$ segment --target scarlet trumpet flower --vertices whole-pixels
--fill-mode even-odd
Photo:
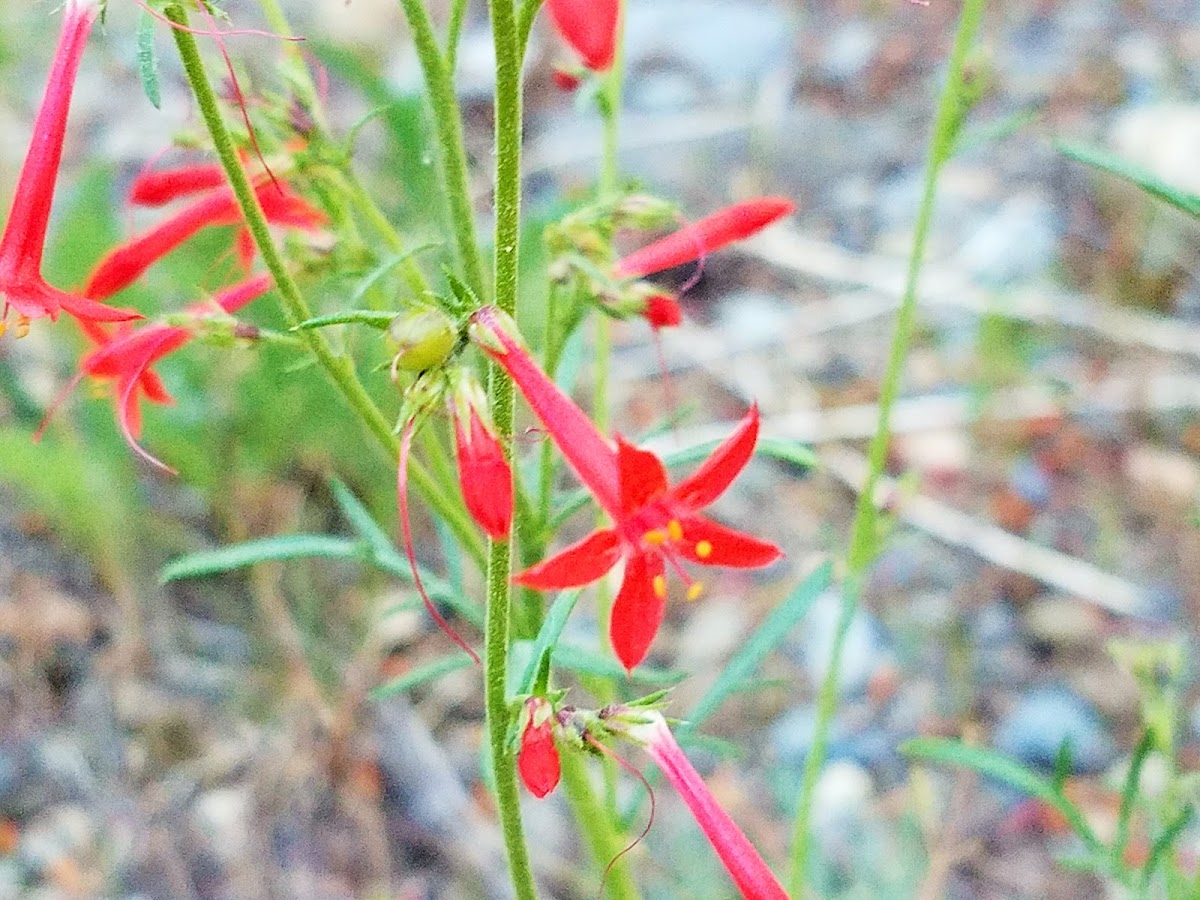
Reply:
[[[682,563],[748,568],[767,566],[781,557],[779,547],[705,518],[698,512],[716,500],[750,460],[757,440],[759,413],[753,406],[735,430],[692,475],[671,487],[661,459],[618,438],[615,449],[599,432],[579,407],[546,376],[510,332],[506,316],[494,307],[485,307],[472,316],[472,337],[511,377],[581,480],[612,519],[614,527],[597,529],[576,544],[513,577],[517,583],[543,591],[582,586],[598,579],[624,559],[624,578],[611,610],[610,639],[621,663],[630,671],[643,660],[664,616],[667,591],[666,572],[668,565],[687,582],[689,598],[697,597],[702,586],[688,578]]]
[[[55,321],[61,309],[82,320],[121,321],[140,317],[135,311],[117,309],[62,291],[47,284],[40,272],[48,223],[61,159],[71,97],[85,45],[99,10],[96,0],[67,0],[60,35],[46,89],[34,126],[32,139],[19,179],[9,217],[0,241],[0,294],[4,302],[0,315],[0,334],[10,308],[15,310],[22,326],[31,319],[45,316]]]
[[[787,900],[787,895],[775,876],[749,840],[718,802],[686,756],[659,712],[651,712],[647,722],[629,727],[627,735],[640,742],[683,799],[745,900]]]
[[[537,798],[543,798],[554,790],[561,778],[561,764],[553,733],[554,713],[553,707],[545,698],[531,697],[526,700],[524,710],[524,723],[521,729],[517,762],[518,771],[525,786]]]
[[[643,277],[699,259],[714,251],[752,235],[795,210],[795,205],[791,200],[781,197],[765,197],[732,205],[681,228],[677,231],[626,256],[617,262],[613,273],[619,278]]]
[[[620,0],[547,0],[547,6],[553,23],[566,42],[570,45],[589,69],[598,72],[607,70],[612,64],[615,54],[621,4]]]
[[[166,405],[175,402],[151,366],[189,341],[194,333],[192,327],[154,324],[138,329],[122,326],[112,333],[93,323],[81,323],[88,335],[98,346],[82,358],[80,374],[63,391],[64,397],[84,375],[114,382],[117,419],[123,435],[132,449],[145,460],[169,472],[174,471],[142,448],[138,442],[142,427],[140,401],[143,396],[150,402]],[[269,275],[262,274],[228,288],[208,303],[196,304],[188,310],[198,318],[213,311],[213,304],[231,315],[267,291],[272,283]]]

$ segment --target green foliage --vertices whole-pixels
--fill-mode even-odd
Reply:
[[[1080,143],[1059,141],[1055,146],[1066,156],[1127,181],[1133,184],[1149,195],[1170,205],[1194,218],[1200,218],[1200,196],[1169,184],[1147,170],[1101,149]]]
[[[340,538],[308,534],[293,534],[250,541],[209,551],[196,552],[174,560],[162,570],[160,577],[163,583],[189,578],[195,578],[224,573],[264,562],[274,562],[308,558],[343,559],[361,558],[363,554],[360,543]]]

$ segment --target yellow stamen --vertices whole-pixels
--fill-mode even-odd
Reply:
[[[702,582],[695,582],[688,586],[686,594],[686,599],[689,601],[694,601],[701,595],[704,589],[704,586]]]
[[[664,575],[655,575],[652,582],[655,595],[660,599],[665,598],[666,594],[666,581]]]
[[[698,558],[702,559],[707,559],[713,553],[713,547],[710,541],[706,540],[700,540],[695,546],[695,552]]]
[[[667,532],[671,540],[675,542],[682,540],[683,532],[681,525],[677,520],[672,519],[668,523],[667,528]]]
[[[644,538],[647,543],[657,546],[664,544],[668,537],[659,529],[654,529],[645,533]]]
[[[23,315],[19,315],[16,324],[16,337],[21,338],[25,337],[29,334],[31,321],[29,317]]]
[[[3,337],[7,330],[8,326],[6,322],[0,321],[0,337]]]

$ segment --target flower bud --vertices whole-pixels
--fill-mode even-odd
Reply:
[[[473,518],[493,540],[504,540],[510,532],[513,514],[513,481],[511,468],[490,419],[486,397],[482,387],[472,372],[464,368],[450,374],[451,386],[450,401],[455,433],[456,453],[461,488],[466,507]]]
[[[524,715],[525,721],[521,731],[517,763],[518,771],[525,786],[535,797],[542,798],[554,790],[561,776],[561,764],[553,733],[554,711],[550,703],[542,697],[530,697],[525,701]]]
[[[436,367],[446,361],[458,341],[458,333],[454,322],[446,313],[431,307],[411,310],[396,316],[388,326],[387,335],[389,345],[395,354],[392,365],[393,371],[400,369],[407,371],[420,372]]]

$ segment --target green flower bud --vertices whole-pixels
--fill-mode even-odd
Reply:
[[[432,308],[422,308],[402,313],[395,317],[388,326],[387,335],[389,346],[395,354],[392,365],[393,370],[420,372],[437,367],[448,359],[458,340],[458,331],[454,321],[442,311]]]

